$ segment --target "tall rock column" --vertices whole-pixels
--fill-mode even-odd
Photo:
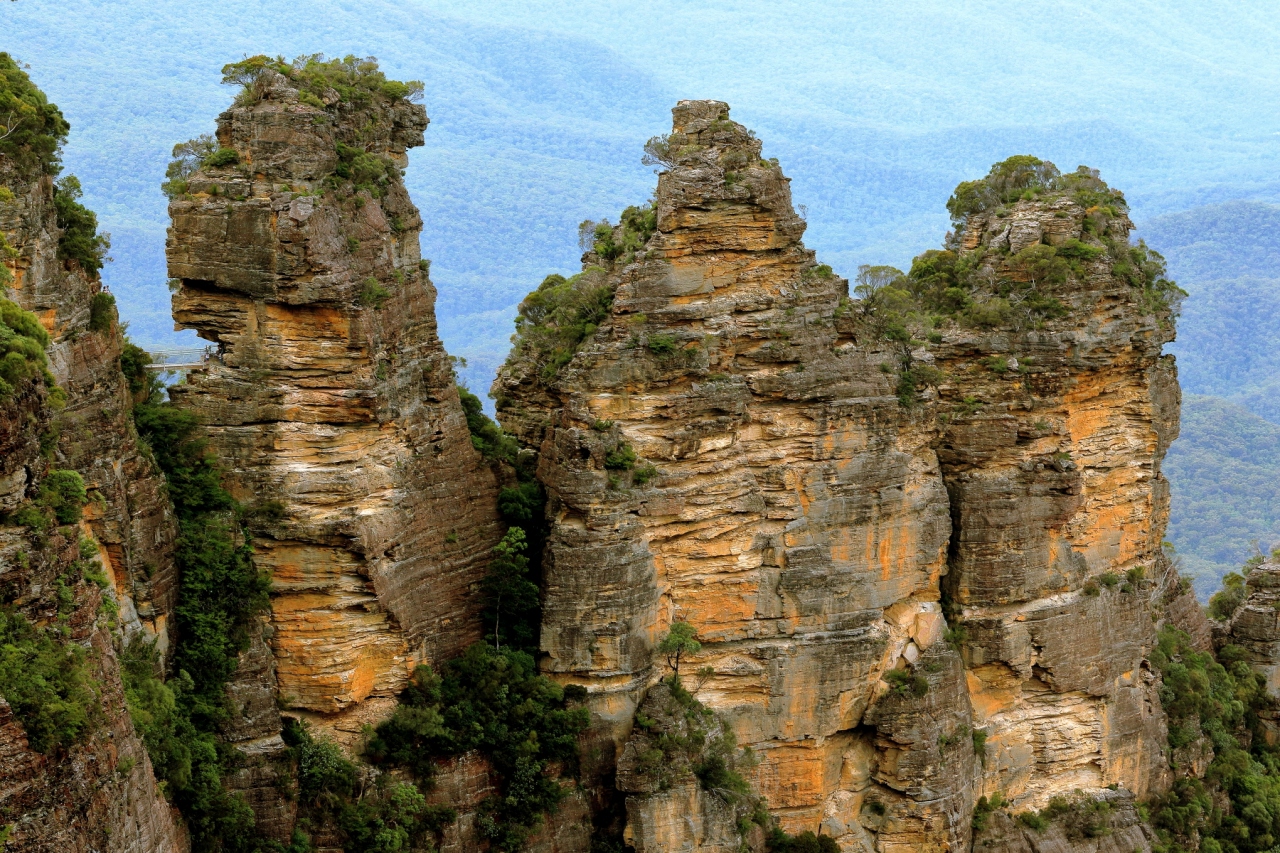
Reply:
[[[787,180],[751,132],[729,119],[727,104],[686,100],[675,107],[673,132],[659,147],[667,168],[658,180],[655,233],[626,222],[587,256],[583,274],[559,286],[552,279],[526,302],[525,317],[533,321],[549,287],[612,296],[608,314],[563,367],[539,348],[538,329],[528,328],[493,387],[503,425],[540,452],[539,477],[548,490],[551,531],[544,567],[543,670],[564,682],[585,685],[606,747],[597,773],[607,774],[645,690],[669,671],[654,647],[676,620],[693,625],[703,650],[681,667],[700,700],[720,714],[760,759],[752,780],[787,827],[836,835],[852,849],[908,850],[939,849],[968,838],[973,752],[967,738],[942,762],[939,744],[969,721],[959,658],[944,642],[939,590],[951,527],[929,408],[902,406],[895,394],[894,354],[875,340],[860,341],[842,308],[848,287],[804,247]],[[686,818],[670,810],[699,797],[667,794],[631,803],[632,839],[659,838]],[[882,676],[917,663],[931,694],[924,699],[892,690]]]
[[[1052,795],[1117,785],[1143,797],[1168,784],[1165,724],[1157,692],[1158,678],[1146,659],[1167,604],[1182,594],[1161,546],[1168,515],[1169,488],[1159,464],[1177,432],[1180,397],[1173,358],[1161,352],[1174,333],[1171,311],[1156,294],[1156,260],[1131,246],[1122,197],[1083,169],[1054,189],[1027,191],[1025,199],[966,217],[950,250],[919,258],[913,276],[920,279],[923,263],[969,268],[975,285],[969,323],[946,328],[929,350],[942,372],[940,415],[947,423],[938,448],[955,528],[945,589],[966,637],[967,680],[978,728],[987,734],[982,793],[1000,792],[1018,808],[1041,808]]]
[[[379,87],[344,95],[267,70],[218,121],[219,154],[190,178],[186,194],[172,201],[168,252],[176,322],[215,344],[218,355],[172,392],[177,403],[195,413],[227,474],[227,486],[255,518],[254,562],[271,576],[271,613],[264,634],[275,664],[251,667],[268,683],[274,678],[281,701],[351,733],[386,710],[416,663],[449,657],[480,637],[474,588],[501,533],[496,504],[496,477],[472,446],[450,363],[436,332],[433,288],[419,254],[420,218],[400,179],[408,148],[421,144],[427,118],[422,107]]]

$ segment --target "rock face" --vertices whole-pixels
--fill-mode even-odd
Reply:
[[[834,835],[845,850],[967,850],[975,797],[1000,790],[1021,809],[1042,807],[1052,795],[1117,785],[1142,797],[1167,785],[1164,721],[1146,654],[1171,601],[1188,612],[1160,546],[1169,500],[1159,461],[1176,434],[1179,398],[1172,358],[1160,354],[1173,332],[1167,309],[1152,305],[1118,272],[1131,223],[1060,194],[969,217],[953,251],[988,281],[1004,258],[1034,246],[1067,246],[1086,258],[1055,293],[1064,311],[1028,324],[1012,313],[978,324],[944,323],[926,346],[871,332],[842,281],[803,247],[785,176],[721,102],[680,102],[656,193],[656,234],[620,257],[589,253],[574,287],[612,292],[608,314],[562,367],[538,358],[526,334],[493,386],[502,425],[539,453],[551,529],[544,564],[543,671],[589,689],[597,734],[621,753],[639,701],[667,669],[653,649],[675,621],[691,623],[703,648],[686,666],[702,672],[697,697],[727,721],[760,761],[749,779],[787,829]],[[693,807],[696,792],[627,800],[630,837],[655,839]],[[936,377],[918,391],[903,377],[928,364]],[[682,838],[678,849],[718,850],[719,841]],[[607,759],[595,771],[602,787],[612,769]]]
[[[82,476],[90,497],[81,523],[57,528],[44,537],[11,521],[0,520],[0,604],[39,626],[63,619],[66,641],[85,648],[96,696],[89,728],[66,752],[44,755],[31,748],[24,729],[7,702],[0,698],[0,807],[9,828],[9,849],[76,852],[177,853],[188,846],[178,822],[157,788],[148,758],[127,711],[115,652],[126,637],[141,634],[167,647],[167,623],[176,595],[172,553],[177,532],[160,473],[139,445],[130,417],[131,397],[119,363],[122,341],[112,305],[100,296],[99,278],[57,257],[62,230],[57,223],[52,175],[27,173],[0,157],[0,184],[13,195],[0,203],[0,229],[14,252],[3,260],[13,279],[0,295],[35,313],[50,336],[49,362],[66,404],[56,408],[44,387],[29,383],[0,404],[0,515],[35,497],[50,469],[74,470]],[[82,579],[79,567],[87,552],[101,561],[108,583],[106,591]]]
[[[172,394],[178,403],[196,414],[228,475],[227,486],[256,517],[255,563],[272,577],[271,614],[262,634],[270,648],[271,671],[258,667],[262,689],[350,740],[389,709],[415,663],[450,657],[480,636],[474,587],[500,534],[494,475],[471,445],[449,359],[436,335],[433,289],[417,248],[421,221],[399,178],[408,148],[421,144],[427,118],[421,106],[379,95],[357,107],[334,94],[327,107],[310,94],[304,103],[288,78],[271,71],[249,104],[235,106],[219,117],[218,140],[239,162],[205,167],[190,178],[188,194],[170,203],[169,272],[178,283],[173,301],[176,321],[216,344],[219,355]],[[240,735],[251,740],[279,735],[274,710]],[[336,171],[350,176],[352,151],[356,169],[386,170],[362,187],[337,180]]]

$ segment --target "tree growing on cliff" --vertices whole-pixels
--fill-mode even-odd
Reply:
[[[672,624],[666,636],[658,646],[658,652],[666,656],[668,665],[672,668],[674,677],[678,679],[681,659],[683,655],[693,655],[701,651],[701,643],[697,641],[695,629],[687,622],[679,621]]]
[[[520,527],[513,525],[494,548],[493,557],[483,587],[487,603],[485,614],[486,623],[493,623],[492,639],[495,649],[500,650],[503,642],[523,649],[532,647],[536,638],[538,618],[539,592],[537,585],[529,578],[529,561],[525,554],[527,543],[525,531]]]

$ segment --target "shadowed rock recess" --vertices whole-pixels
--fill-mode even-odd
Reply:
[[[1160,353],[1173,334],[1170,308],[1131,282],[1130,222],[1118,207],[1070,191],[1035,193],[959,216],[948,250],[921,255],[909,278],[920,293],[963,268],[966,283],[912,314],[871,283],[851,302],[847,285],[804,248],[786,177],[720,101],[682,101],[674,110],[673,133],[660,141],[655,232],[620,258],[603,231],[570,287],[611,293],[607,314],[567,362],[544,359],[531,333],[524,334],[493,386],[501,423],[537,452],[551,529],[544,562],[543,671],[587,689],[604,757],[586,770],[591,784],[605,788],[643,696],[669,669],[654,648],[676,621],[691,624],[703,646],[681,669],[699,671],[695,696],[726,722],[758,762],[745,775],[786,829],[833,836],[843,850],[967,850],[976,799],[999,792],[1017,810],[1042,809],[1053,795],[1115,787],[1144,798],[1169,786],[1165,722],[1148,654],[1169,615],[1202,620],[1161,549],[1169,496],[1159,463],[1177,432],[1179,396],[1172,357]],[[645,851],[715,849],[724,831],[689,830],[687,820],[720,821],[689,797],[638,793],[628,800],[629,840]]]

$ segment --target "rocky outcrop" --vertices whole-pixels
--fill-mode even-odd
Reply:
[[[420,144],[427,119],[421,106],[381,93],[353,102],[330,90],[324,102],[275,70],[266,72],[251,96],[219,117],[218,138],[223,154],[190,177],[186,194],[172,201],[168,253],[176,321],[217,345],[217,357],[172,393],[177,404],[196,414],[227,475],[227,488],[248,507],[255,526],[254,562],[272,578],[271,613],[262,635],[271,648],[272,669],[259,688],[348,742],[357,740],[361,727],[388,714],[415,663],[446,659],[480,637],[474,587],[499,536],[495,476],[472,447],[449,359],[436,335],[433,289],[417,244],[422,223],[400,180],[407,149]],[[278,736],[280,723],[271,711],[240,733],[248,742]]]
[[[598,722],[624,741],[639,699],[663,671],[652,650],[674,620],[693,624],[704,648],[688,666],[712,671],[696,697],[725,718],[760,760],[751,780],[786,826],[795,830],[854,824],[869,796],[902,801],[898,780],[867,772],[879,749],[864,715],[890,688],[881,677],[931,649],[943,660],[956,657],[944,644],[939,585],[951,526],[929,411],[901,406],[895,396],[890,347],[860,344],[835,319],[848,286],[803,247],[786,179],[776,164],[760,159],[760,143],[716,102],[683,102],[674,110],[673,161],[658,181],[656,233],[630,263],[616,263],[607,276],[615,292],[609,317],[553,380],[525,367],[519,347],[495,384],[500,419],[540,452],[539,477],[548,489],[551,532],[544,568],[543,668],[554,677],[587,686]],[[914,816],[880,823],[890,835],[966,839],[967,818],[952,827],[950,812],[967,815],[972,803],[961,802],[921,825]],[[640,458],[631,473],[610,468],[610,455],[627,446]],[[647,464],[657,469],[643,484],[634,475]],[[545,422],[542,435],[524,426]]]
[[[1119,785],[1142,797],[1166,785],[1165,727],[1147,654],[1166,600],[1180,594],[1161,546],[1168,515],[1168,484],[1159,470],[1165,450],[1176,436],[1180,396],[1172,357],[1160,353],[1174,332],[1167,309],[1151,310],[1141,305],[1142,293],[1118,271],[1129,242],[1130,221],[1112,206],[1106,214],[1062,191],[969,217],[956,237],[958,258],[975,263],[977,280],[1035,275],[1018,262],[1031,247],[1065,247],[1062,255],[1079,260],[1064,282],[1042,287],[1062,304],[1061,316],[1007,321],[986,329],[946,328],[927,354],[943,374],[939,387],[941,416],[947,419],[938,450],[955,528],[944,587],[967,636],[964,647],[975,726],[988,734],[981,794],[1001,792],[1019,807],[1041,808],[1053,794]]]
[[[866,291],[850,302],[847,285],[804,248],[784,175],[720,102],[680,102],[671,135],[650,148],[664,164],[655,198],[656,231],[637,240],[630,225],[600,232],[578,278],[544,287],[523,305],[520,338],[493,389],[503,425],[539,454],[551,528],[544,564],[543,670],[589,690],[596,728],[622,754],[638,703],[665,670],[653,649],[675,621],[691,623],[703,648],[688,665],[705,673],[696,697],[719,714],[760,760],[750,780],[786,828],[833,834],[847,851],[967,849],[975,797],[1000,790],[1021,809],[1042,807],[1053,795],[1120,787],[1142,797],[1168,785],[1164,720],[1147,656],[1160,621],[1192,610],[1160,547],[1169,501],[1159,462],[1177,432],[1179,396],[1172,359],[1160,351],[1173,334],[1168,305],[1135,279],[1122,198],[1103,206],[1073,191],[1047,192],[963,217],[950,250],[924,259],[964,269],[965,287],[986,312],[948,318],[941,308],[909,308],[899,332]],[[612,295],[606,315],[570,356],[545,358],[537,336],[555,287]],[[674,813],[631,818],[633,837],[674,822]],[[1049,277],[1031,261],[1057,256]]]
[[[53,175],[21,168],[0,156],[0,230],[12,251],[2,258],[9,273],[0,295],[33,312],[49,335],[48,357],[57,392],[37,382],[24,384],[0,404],[0,596],[4,609],[58,635],[57,642],[84,649],[90,694],[88,725],[71,744],[38,752],[8,702],[0,698],[0,803],[9,849],[71,853],[176,853],[187,847],[180,823],[158,790],[144,746],[135,733],[125,702],[116,654],[125,637],[141,634],[166,649],[168,620],[176,595],[172,553],[177,532],[160,474],[137,439],[130,416],[132,400],[118,361],[123,343],[112,306],[97,277],[58,255],[63,232],[55,210]],[[89,492],[82,521],[41,532],[4,515],[35,498],[52,468],[78,472]],[[105,590],[90,581],[83,566],[100,564]]]
[[[1131,793],[1107,790],[1099,793],[1095,798],[1072,801],[1059,800],[1056,805],[1040,815],[1042,821],[1028,823],[1003,809],[997,810],[988,815],[983,830],[975,834],[974,849],[989,853],[1150,853],[1155,836],[1142,819]]]

